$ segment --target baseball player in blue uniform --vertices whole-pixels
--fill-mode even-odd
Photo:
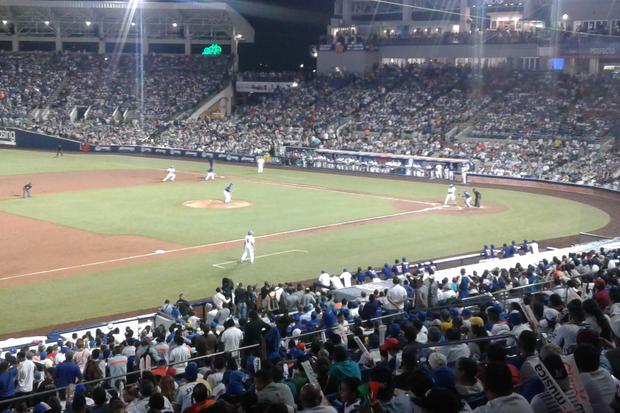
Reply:
[[[250,229],[244,239],[244,251],[241,258],[241,262],[242,262],[246,261],[249,257],[250,262],[253,263],[254,261],[254,252],[255,240],[253,236],[253,231],[251,230]]]
[[[232,198],[232,188],[233,184],[231,183],[230,183],[225,187],[224,192],[224,201],[226,204],[231,202]]]

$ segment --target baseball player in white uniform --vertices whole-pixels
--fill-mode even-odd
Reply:
[[[227,204],[231,202],[232,198],[232,183],[230,183],[225,187],[224,191],[224,195],[225,199],[224,202]]]
[[[242,262],[246,261],[249,257],[250,262],[253,263],[254,261],[254,252],[255,240],[253,236],[253,231],[251,230],[250,229],[244,239],[244,251],[241,258],[241,262]]]
[[[452,184],[450,184],[448,190],[444,203],[444,206],[447,206],[449,201],[453,201],[453,203],[456,203],[456,196],[455,198],[456,189],[454,185]]]
[[[174,167],[174,166],[171,165],[168,169],[167,167],[167,175],[163,178],[162,182],[165,182],[169,180],[173,182],[175,182],[174,181],[176,177],[176,171]]]
[[[262,155],[258,157],[257,158],[258,173],[260,174],[263,173],[265,160],[264,161],[264,157]]]
[[[212,164],[211,164],[208,170],[207,177],[206,175],[205,180],[214,180],[215,178],[215,172]]]

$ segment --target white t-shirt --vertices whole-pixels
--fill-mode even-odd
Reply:
[[[16,391],[20,393],[27,393],[33,391],[33,386],[35,366],[34,362],[30,360],[26,359],[18,365],[17,384]]]
[[[609,372],[600,367],[599,369],[593,372],[585,373],[579,373],[584,387],[589,397],[594,412],[598,413],[609,412],[613,412],[609,405],[614,398],[616,390],[614,381]]]
[[[186,408],[191,407],[193,403],[192,400],[193,390],[197,383],[195,381],[190,383],[186,383],[180,386],[177,390],[175,394],[175,404],[181,408],[180,411],[183,412]]]
[[[351,287],[351,282],[352,276],[350,272],[346,271],[340,275],[341,280],[344,285],[344,287]]]
[[[171,350],[170,354],[169,359],[170,364],[181,362],[186,362],[184,363],[175,364],[174,366],[177,375],[184,374],[185,368],[187,365],[186,361],[190,358],[190,351],[186,345],[178,346]]]
[[[224,351],[230,351],[235,350],[239,348],[244,335],[242,330],[236,327],[230,327],[223,332],[220,338],[221,341],[224,345]]]
[[[407,298],[407,293],[406,289],[399,284],[397,284],[388,290],[387,295],[388,299],[386,305],[385,304],[386,309],[395,310],[400,310],[404,309],[404,302]],[[401,302],[395,306],[389,301]]]
[[[319,283],[328,288],[330,286],[331,282],[331,276],[327,273],[322,273],[319,277],[318,279]]]
[[[257,160],[257,164],[260,166],[264,165],[265,161],[264,158],[260,157]]]
[[[344,286],[339,276],[333,275],[330,280],[332,285],[335,289],[339,289],[344,288]]]

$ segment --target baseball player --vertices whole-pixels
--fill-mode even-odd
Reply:
[[[453,203],[456,203],[456,196],[455,198],[456,189],[454,185],[452,184],[450,184],[448,190],[444,203],[444,206],[447,206],[449,201],[453,201]]]
[[[246,261],[249,257],[250,262],[253,263],[254,261],[254,252],[255,240],[253,236],[253,231],[251,230],[250,229],[244,239],[244,251],[241,258],[241,262],[242,262]]]
[[[176,177],[176,171],[174,167],[174,166],[171,165],[167,170],[167,174],[162,181],[163,182],[165,182],[169,180],[173,182],[175,182],[174,181]]]
[[[257,161],[258,171],[259,174],[263,173],[264,166],[265,160],[264,161],[264,156],[260,155],[262,156],[257,157]]]
[[[60,157],[64,156],[63,149],[62,145],[60,144],[58,144],[57,149],[56,157],[57,157],[61,156]]]
[[[23,198],[30,197],[31,197],[31,192],[32,186],[30,182],[23,186]]]
[[[215,178],[215,174],[213,166],[213,161],[211,160],[207,175],[205,179],[207,182],[209,179],[214,180]]]
[[[472,196],[471,195],[468,191],[464,191],[463,196],[467,208],[471,208],[471,200]]]
[[[226,204],[231,202],[232,198],[232,183],[230,183],[225,187],[224,192],[224,201]]]

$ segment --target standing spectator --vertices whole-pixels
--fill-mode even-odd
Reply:
[[[184,338],[179,334],[175,334],[174,341],[175,347],[171,350],[169,362],[175,368],[177,377],[179,377],[183,375],[185,371],[185,367],[187,366],[187,361],[191,356],[189,349],[185,343]]]
[[[17,369],[9,364],[9,362],[3,359],[0,363],[0,400],[4,400],[9,399],[15,397],[16,392],[17,376]]]
[[[194,387],[192,393],[192,398],[194,403],[189,407],[184,410],[183,409],[183,413],[199,413],[203,410],[215,405],[216,401],[209,397],[209,392],[206,386],[202,383],[197,383]]]
[[[243,331],[236,327],[234,319],[230,318],[224,323],[225,330],[222,333],[220,337],[220,341],[223,345],[224,351],[231,352],[233,357],[238,357],[239,353],[232,351],[241,347],[241,344],[244,336]]]
[[[86,364],[90,358],[90,351],[86,347],[83,339],[78,339],[76,342],[76,350],[73,359],[80,369],[83,374]]]
[[[17,359],[18,363],[17,368],[18,373],[17,378],[16,396],[21,396],[29,394],[33,391],[34,376],[35,370],[35,364],[31,361],[32,353],[29,351],[21,350],[17,355]]]
[[[110,386],[114,388],[116,387],[116,383],[120,380],[124,380],[127,372],[128,358],[122,354],[122,346],[116,346],[113,350],[113,356],[108,359],[108,365],[110,380]]]
[[[77,364],[73,362],[73,350],[67,350],[65,357],[65,361],[56,366],[54,370],[54,380],[56,387],[65,387],[71,384],[74,384],[78,382],[78,380],[82,378],[81,372]],[[65,393],[64,390],[61,394],[61,399],[64,399]]]
[[[248,300],[248,295],[247,291],[243,287],[242,283],[239,283],[237,287],[234,292],[235,296],[234,302],[236,307],[237,313],[239,320],[247,320]]]
[[[393,277],[393,286],[388,290],[386,298],[387,298],[387,302],[384,308],[390,313],[395,313],[404,310],[404,304],[407,299],[407,292],[405,288],[400,285],[400,281],[397,277]]]

